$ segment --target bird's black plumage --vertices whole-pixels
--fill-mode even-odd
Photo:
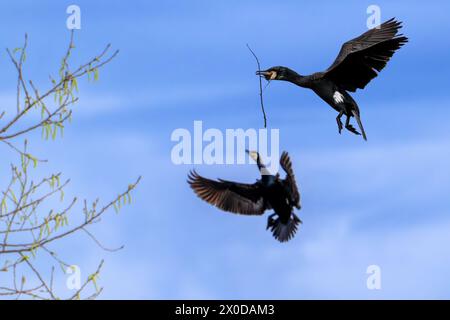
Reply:
[[[195,193],[203,200],[211,204],[224,211],[246,215],[262,215],[267,210],[273,210],[275,213],[268,218],[267,230],[270,228],[275,238],[281,242],[289,241],[295,234],[301,220],[297,217],[293,211],[294,207],[300,210],[300,194],[298,190],[293,170],[291,161],[287,152],[283,152],[280,161],[280,165],[286,173],[285,179],[281,179],[279,175],[264,174],[265,167],[260,158],[259,153],[253,152],[254,158],[262,174],[261,178],[252,184],[246,184],[223,180],[213,180],[202,177],[194,171],[191,171],[188,177],[188,182]]]
[[[350,117],[355,118],[365,141],[367,138],[360,117],[359,107],[348,92],[354,92],[358,89],[363,89],[386,65],[397,49],[408,42],[408,38],[400,34],[401,22],[391,19],[368,31],[356,38],[344,43],[334,63],[325,72],[318,72],[307,76],[303,76],[288,68],[280,66],[257,72],[257,74],[263,76],[268,80],[282,80],[291,82],[302,87],[311,89],[339,113],[337,121],[340,134],[343,127],[341,119],[343,115],[347,116],[345,128],[356,134],[360,134],[350,123]]]

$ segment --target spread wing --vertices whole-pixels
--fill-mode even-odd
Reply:
[[[343,44],[343,45],[335,61],[325,72],[323,76],[331,80],[344,89],[353,92],[358,89],[363,89],[386,65],[395,52],[395,51],[408,42],[408,38],[398,33],[401,28],[401,22],[396,21],[394,18],[383,23],[378,27],[370,30],[358,37]]]
[[[280,164],[283,169],[286,173],[286,177],[283,181],[283,183],[290,194],[291,198],[291,202],[293,205],[299,209],[301,208],[300,203],[300,195],[296,182],[294,173],[292,167],[292,163],[289,156],[287,152],[284,151],[281,156],[280,160]]]
[[[195,171],[191,171],[188,177],[188,182],[196,194],[203,200],[211,204],[224,211],[240,214],[249,215],[262,215],[268,207],[263,198],[260,185],[259,183],[251,184],[245,184],[222,180],[211,180],[198,175]]]

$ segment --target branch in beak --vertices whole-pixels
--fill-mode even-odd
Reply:
[[[266,80],[274,80],[277,76],[277,72],[273,71],[256,71],[256,75],[263,76],[264,76]]]
[[[271,75],[271,73],[267,71],[256,71],[256,75],[267,77]]]

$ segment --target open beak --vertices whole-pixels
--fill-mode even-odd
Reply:
[[[260,76],[269,77],[270,77],[271,73],[267,71],[256,71],[256,75]]]

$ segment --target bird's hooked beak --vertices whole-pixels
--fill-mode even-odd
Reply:
[[[254,151],[252,151],[246,150],[246,154],[247,152],[251,158],[256,162],[258,162],[259,155],[258,152]]]
[[[269,71],[265,70],[267,71],[256,71],[256,75],[261,76],[263,76],[267,81],[276,79],[277,75],[277,72],[275,71]]]

